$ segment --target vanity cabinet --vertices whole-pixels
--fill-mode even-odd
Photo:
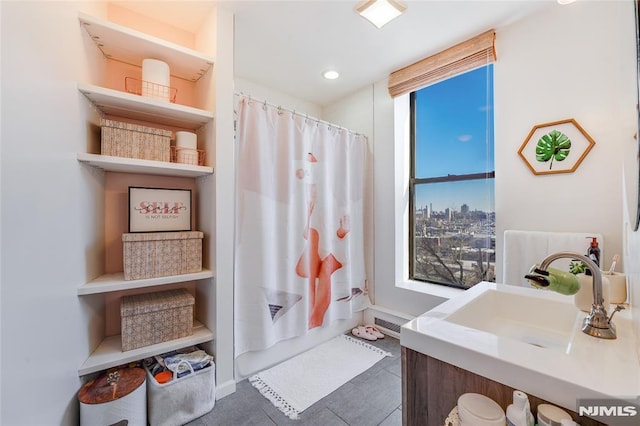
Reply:
[[[214,278],[214,251],[211,247],[214,236],[215,196],[203,192],[210,190],[214,172],[212,162],[215,146],[213,102],[210,94],[214,92],[213,58],[200,52],[91,16],[80,14],[79,18],[85,51],[95,59],[95,79],[98,83],[78,82],[78,91],[87,98],[90,121],[87,125],[87,151],[77,153],[77,160],[91,170],[90,177],[97,180],[105,198],[103,215],[96,215],[103,223],[103,240],[95,243],[103,247],[104,259],[87,259],[85,263],[97,265],[98,276],[79,286],[77,292],[80,300],[93,315],[89,325],[90,341],[97,344],[77,372],[82,376],[147,357],[196,344],[203,344],[207,352],[214,354],[215,323]],[[186,185],[192,189],[195,218],[193,229],[205,231],[202,272],[181,275],[126,281],[122,270],[122,243],[116,244],[123,231],[123,219],[126,215],[126,186],[179,187]],[[116,332],[119,321],[119,298],[126,294],[158,291],[185,286],[196,296],[196,318],[191,336],[123,352],[120,335]],[[160,127],[171,131],[188,130],[198,134],[198,148],[206,151],[205,165],[192,165],[100,155],[100,118],[122,118],[130,122]],[[125,76],[139,77],[143,58],[157,58],[169,64],[172,84],[179,85],[176,104],[129,93],[125,90]]]
[[[457,404],[458,397],[465,393],[477,393],[482,394],[494,400],[505,410],[513,400],[513,393],[515,389],[434,358],[412,350],[403,346],[401,350],[402,364],[402,413],[404,426],[441,426],[451,411]],[[596,426],[605,424],[586,417],[580,417],[574,412],[565,409],[580,426]],[[536,416],[536,407],[542,403],[554,404],[532,395],[528,395],[533,414]]]

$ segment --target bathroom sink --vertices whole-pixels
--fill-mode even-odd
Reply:
[[[566,351],[569,347],[576,320],[580,322],[583,317],[579,314],[579,310],[572,304],[539,296],[543,290],[535,290],[531,293],[525,293],[487,289],[471,299],[447,316],[443,320],[462,326],[483,331],[492,335],[515,340],[539,347]]]
[[[617,313],[614,318],[618,336],[615,340],[599,339],[583,333],[581,327],[586,314],[575,307],[573,298],[548,291],[511,285],[482,282],[403,325],[401,329],[401,345],[408,348],[544,399],[575,412],[578,398],[622,398],[636,402],[635,397],[640,394],[640,367],[635,336],[629,310]]]

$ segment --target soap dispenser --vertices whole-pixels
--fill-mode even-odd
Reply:
[[[598,242],[596,237],[588,237],[586,238],[591,238],[592,240],[588,249],[587,253],[587,257],[591,260],[598,266],[600,266],[600,251]],[[598,272],[596,271],[589,271],[592,273]],[[589,273],[587,273],[587,275],[592,275]]]
[[[513,403],[507,407],[506,415],[507,425],[510,426],[534,426],[534,418],[532,413],[531,413],[529,400],[527,394],[516,389],[513,394]]]

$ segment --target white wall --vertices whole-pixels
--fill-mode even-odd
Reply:
[[[627,223],[625,226],[625,246],[623,256],[627,261],[627,266],[625,270],[627,278],[628,298],[630,306],[632,310],[632,317],[634,329],[636,337],[636,349],[639,360],[640,358],[640,262],[637,260],[640,259],[640,231],[633,232],[631,227]]]
[[[237,77],[235,79],[235,92],[238,94],[243,94],[257,100],[264,101],[272,105],[278,105],[290,110],[294,110],[303,114],[307,114],[311,117],[317,118],[321,118],[322,109],[319,106],[311,102],[306,101],[289,94],[284,93],[244,79]]]
[[[214,287],[215,297],[207,297],[207,301],[216,305],[209,307],[208,312],[215,312],[215,352],[217,389],[216,399],[235,391],[235,381],[233,339],[233,278],[234,250],[227,249],[234,246],[234,223],[235,217],[234,192],[235,155],[234,144],[233,108],[234,103],[233,86],[233,59],[234,55],[233,30],[234,17],[232,13],[222,7],[217,7],[215,15],[215,22],[207,27],[212,31],[202,35],[206,40],[215,40],[216,64],[214,68],[216,85],[215,96],[215,168],[214,173],[215,189],[208,186],[201,188],[201,193],[208,193],[209,202],[215,205],[215,229],[209,230],[209,235],[215,235],[215,241],[210,242],[215,255],[216,274]]]
[[[622,253],[622,191],[621,172],[622,158],[636,130],[635,57],[633,2],[579,2],[563,7],[559,5],[497,30],[495,76],[495,122],[497,243],[498,263],[502,258],[502,235],[505,229],[589,232],[602,232],[605,242],[603,262],[607,268],[614,253]],[[353,96],[328,107],[324,111],[338,110],[345,117],[332,119],[341,123],[360,122],[363,110],[371,113],[371,123],[358,125],[374,129],[370,141],[373,150],[374,178],[374,274],[371,281],[375,290],[375,304],[397,311],[417,315],[442,302],[444,298],[417,293],[395,285],[394,221],[395,213],[392,201],[395,193],[393,157],[399,152],[394,145],[393,122],[393,102],[388,94],[386,80],[374,84],[372,105],[367,104],[366,96]],[[574,174],[534,176],[516,153],[534,125],[567,118],[575,118],[597,143]],[[500,280],[501,268],[499,264],[497,269]]]
[[[2,2],[2,66],[2,164],[2,269],[1,273],[2,401],[0,424],[8,425],[76,424],[78,419],[76,394],[81,385],[78,368],[87,357],[91,346],[89,335],[91,310],[101,308],[88,301],[79,304],[77,287],[95,273],[96,266],[91,259],[99,259],[100,253],[102,203],[101,176],[80,165],[76,159],[76,152],[86,151],[86,101],[77,89],[77,82],[87,79],[88,59],[84,52],[77,13],[80,7],[87,13],[101,14],[96,3],[50,2]]]
[[[495,67],[496,187],[497,234],[501,235],[507,229],[583,232],[599,232],[605,237],[601,266],[608,267],[614,254],[622,251],[622,167],[624,147],[634,143],[633,135],[637,128],[636,93],[635,33],[633,1],[617,2],[577,2],[566,7],[556,7],[513,25],[498,30],[496,42],[498,61]],[[573,117],[597,143],[574,173],[536,176],[527,169],[517,152],[532,126]],[[502,260],[502,239],[497,239],[497,262]],[[497,277],[501,279],[501,267]]]

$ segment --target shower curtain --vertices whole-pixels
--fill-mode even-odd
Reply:
[[[237,104],[236,203],[236,236],[234,317],[235,352],[237,356],[248,351],[263,350],[282,340],[302,335],[338,319],[350,318],[354,311],[364,309],[368,302],[365,286],[363,238],[363,194],[366,148],[366,138],[342,128],[242,96]]]

